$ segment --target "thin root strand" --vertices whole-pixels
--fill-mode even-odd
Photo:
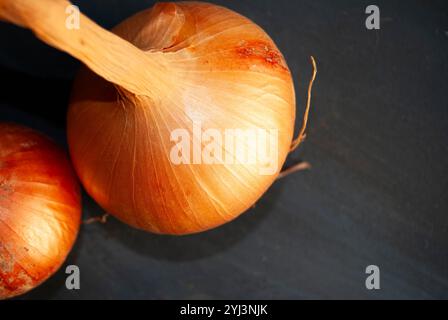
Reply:
[[[316,62],[313,56],[311,56],[311,61],[313,68],[313,72],[312,77],[309,83],[308,89],[307,102],[302,122],[302,126],[300,131],[296,139],[293,140],[290,148],[290,152],[294,151],[304,140],[306,136],[305,132],[306,130],[309,114],[311,102],[312,90],[313,84],[315,80],[317,73],[317,69]]]
[[[96,223],[98,222],[104,224],[107,222],[107,218],[108,218],[110,214],[107,213],[100,216],[90,218],[83,221],[83,224],[87,224],[85,225]]]
[[[302,161],[280,172],[280,173],[277,178],[277,180],[287,176],[293,173],[300,171],[307,170],[311,169],[311,164],[307,162],[303,161]]]

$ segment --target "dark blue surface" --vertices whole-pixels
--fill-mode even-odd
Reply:
[[[106,298],[373,298],[448,298],[448,14],[443,1],[375,1],[381,10],[382,22],[380,31],[368,31],[364,26],[366,1],[217,1],[251,18],[267,30],[283,52],[295,77],[299,122],[311,69],[308,56],[313,55],[317,58],[319,72],[313,93],[313,104],[307,140],[290,158],[289,164],[300,158],[311,162],[313,169],[290,176],[277,182],[251,211],[228,225],[202,234],[184,237],[156,236],[132,229],[111,218],[106,224],[84,225],[67,264],[77,264],[81,270],[81,291],[65,290],[63,269],[42,286],[21,298],[85,299]],[[0,120],[12,119],[43,130],[60,141],[64,141],[65,113],[72,75],[78,63],[36,41],[29,32],[0,24],[0,37],[9,36],[8,46],[0,48],[0,77],[8,82],[0,92]],[[90,1],[76,1],[83,11],[104,26],[110,27],[137,10],[150,6],[152,1]],[[365,267],[372,263],[381,268],[381,291],[368,291],[365,287]],[[102,210],[85,196],[84,217],[102,215]],[[17,50],[27,46],[32,54],[20,55]],[[29,94],[15,92],[21,84]]]

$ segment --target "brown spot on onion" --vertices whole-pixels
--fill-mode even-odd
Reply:
[[[271,42],[266,41],[262,40],[250,40],[248,41],[242,41],[236,49],[238,56],[244,59],[250,59],[252,63],[254,60],[260,63],[269,67],[274,67],[280,68],[286,71],[288,70],[283,57],[281,53],[277,49],[273,47]]]

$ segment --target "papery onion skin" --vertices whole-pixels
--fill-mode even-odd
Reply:
[[[81,209],[79,184],[67,156],[63,150],[45,136],[31,129],[14,124],[6,123],[0,123],[0,299],[5,299],[25,293],[39,285],[59,269],[73,246],[80,226]]]
[[[252,21],[228,9],[207,3],[181,2],[159,4],[128,19],[116,27],[113,31],[145,52],[152,61],[157,61],[165,72],[148,68],[161,81],[152,83],[154,90],[146,95],[133,95],[104,80],[86,68],[80,71],[74,86],[68,116],[68,137],[70,152],[75,168],[86,190],[104,209],[131,226],[153,232],[167,234],[189,234],[213,228],[233,219],[252,206],[275,180],[288,154],[293,136],[295,116],[295,98],[292,77],[284,58],[270,37]],[[174,165],[169,161],[170,131],[180,127],[191,128],[191,119],[200,118],[204,128],[253,128],[278,129],[278,169],[274,175],[260,175],[257,165],[240,164],[224,165]]]

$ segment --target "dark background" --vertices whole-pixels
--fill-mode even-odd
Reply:
[[[81,270],[81,291],[66,290],[64,268],[44,284],[21,298],[81,299],[110,298],[191,299],[214,298],[222,299],[381,298],[448,298],[448,13],[446,1],[249,1],[215,1],[251,18],[271,35],[283,52],[294,75],[297,95],[298,125],[304,108],[306,90],[311,73],[309,56],[314,55],[318,62],[318,76],[313,93],[312,109],[307,140],[288,160],[288,165],[302,158],[314,165],[311,171],[298,173],[276,182],[254,208],[230,224],[202,234],[183,237],[157,236],[132,229],[112,218],[106,224],[83,225],[77,242],[66,264],[77,264]],[[65,113],[73,75],[79,64],[68,56],[42,44],[29,32],[10,25],[0,24],[0,78],[0,120],[12,120],[40,129],[64,144]],[[108,28],[141,9],[151,6],[154,1],[122,0],[85,0],[76,2],[89,17]],[[381,30],[368,31],[365,27],[365,8],[370,4],[379,5],[381,12]],[[371,264],[379,265],[381,272],[381,289],[370,291],[365,288],[365,267]],[[84,218],[100,215],[104,212],[85,195]]]

